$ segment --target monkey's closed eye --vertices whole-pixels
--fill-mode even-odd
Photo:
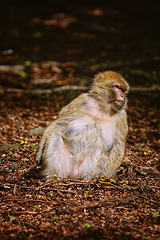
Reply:
[[[120,85],[116,84],[112,87],[114,87],[122,90],[122,87]]]
[[[123,88],[122,87],[122,86],[117,84],[115,85],[114,86],[114,87],[122,91],[123,92],[127,91]]]

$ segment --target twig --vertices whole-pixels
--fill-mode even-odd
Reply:
[[[97,201],[86,204],[81,205],[72,209],[68,209],[66,208],[65,210],[77,211],[78,210],[90,208],[95,208],[103,206],[107,204],[107,208],[109,205],[110,207],[114,204],[109,203],[108,200],[104,199],[104,200]],[[117,201],[119,200],[114,200],[116,201],[112,201],[115,202],[117,205]]]
[[[98,183],[110,185],[111,186],[118,189],[122,189],[121,186],[117,186],[110,182],[100,181],[99,179]]]
[[[160,173],[158,172],[156,172],[150,169],[145,169],[145,168],[140,166],[138,170],[138,168],[135,168],[134,171],[140,175],[145,175],[145,177],[148,173],[149,174],[153,177],[159,179],[160,179]]]
[[[18,201],[25,202],[23,201],[30,202],[35,202],[48,203],[56,205],[55,204],[55,203],[51,201],[42,200],[38,199],[24,199],[16,198],[18,199],[14,198],[3,198],[4,201]]]
[[[30,189],[34,190],[38,191],[36,190],[49,191],[56,191],[56,192],[60,190],[65,193],[77,194],[76,193],[75,191],[67,190],[60,189],[54,188],[45,188],[43,187],[39,189],[39,188],[34,189],[32,185],[32,187],[21,186],[17,186],[16,184],[17,189],[19,187],[23,189]],[[8,184],[8,182],[5,186],[5,184],[1,184],[0,187],[1,188],[5,188],[10,189],[11,187],[10,186],[14,187],[16,185],[14,184]]]
[[[155,188],[160,189],[160,187],[158,186],[146,185],[144,185],[150,188]]]
[[[52,188],[43,188],[40,190],[47,191],[59,191],[59,190],[63,192],[64,193],[69,193],[76,194],[76,192],[75,191],[67,190],[60,189]]]
[[[42,189],[47,186],[52,184],[58,186],[69,186],[77,184],[78,186],[78,184],[82,185],[85,184],[89,184],[89,182],[87,181],[72,179],[58,179],[60,180],[56,180],[50,181],[41,186],[36,188],[36,190],[38,190]],[[68,183],[63,183],[66,182]]]
[[[154,152],[150,158],[151,160],[156,154],[156,152]]]
[[[38,227],[33,225],[33,224],[23,221],[24,226],[25,225],[29,225],[27,226],[34,228],[32,229],[37,229]],[[28,212],[27,211],[27,213],[28,213]],[[37,213],[38,213],[38,212],[37,211]]]
[[[133,153],[129,150],[127,149],[126,148],[127,151],[138,159],[142,162],[146,164],[146,162]]]

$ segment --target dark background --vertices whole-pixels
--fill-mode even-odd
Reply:
[[[87,61],[96,57],[96,65],[105,62],[130,61],[143,58],[151,59],[158,56],[160,51],[160,33],[159,29],[160,15],[160,3],[153,1],[112,1],[65,1],[61,0],[53,1],[49,0],[43,1],[21,1],[8,0],[0,2],[0,37],[1,41],[0,48],[1,53],[0,60],[0,64],[24,64],[28,60],[34,62],[46,61],[50,60],[63,62],[72,61],[77,63],[83,61]],[[145,64],[144,70],[152,74],[152,71],[159,71],[159,62],[150,62]],[[2,52],[12,48],[13,53],[7,56]],[[45,20],[57,20],[57,23],[46,23]],[[63,16],[57,15],[63,12],[66,26],[62,23]],[[84,74],[83,68],[79,74]],[[139,69],[143,68],[138,66]]]

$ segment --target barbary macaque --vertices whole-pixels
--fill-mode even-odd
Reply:
[[[127,99],[126,95],[129,89],[129,85],[122,76],[112,71],[105,71],[107,72],[97,74],[94,79],[90,91],[87,93],[82,94],[62,109],[57,119],[48,126],[43,135],[37,150],[35,160],[40,167],[41,165],[40,172],[41,177],[45,177],[49,180],[54,179],[61,179],[65,178],[87,180],[98,177],[101,172],[108,178],[114,178],[123,159],[125,151],[126,138],[128,130],[127,117],[126,111],[127,105]]]

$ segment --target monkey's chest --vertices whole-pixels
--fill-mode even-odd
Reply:
[[[96,121],[92,118],[90,116],[86,116],[84,117],[80,117],[69,123],[65,132],[65,140],[67,143],[71,148],[73,153],[83,152],[85,156],[85,154],[87,154],[93,150],[91,149],[105,149],[105,151],[109,152],[113,146],[115,139],[115,127],[110,123],[111,122],[99,120],[101,121]]]
[[[112,124],[100,124],[99,129],[100,129],[99,132],[100,138],[103,143],[104,146],[106,151],[109,152],[112,148],[115,141],[115,130]]]

